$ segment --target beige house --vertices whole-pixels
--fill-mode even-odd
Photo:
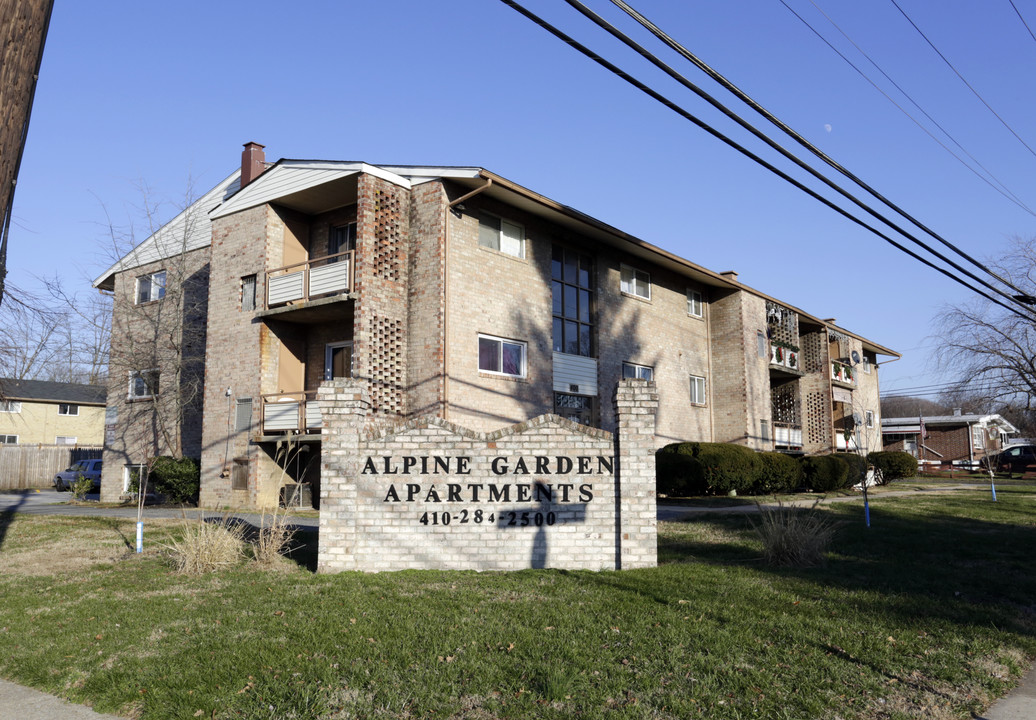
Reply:
[[[151,377],[164,393],[177,368],[199,361],[205,370],[201,414],[182,416],[183,448],[200,448],[203,505],[256,506],[274,503],[286,482],[318,483],[322,417],[315,393],[322,380],[350,375],[367,379],[372,402],[371,424],[383,426],[429,414],[474,430],[490,431],[549,412],[612,431],[614,424],[613,393],[621,377],[650,378],[660,391],[655,443],[696,440],[740,443],[759,450],[811,453],[881,449],[878,386],[879,357],[898,357],[896,352],[740,282],[736,273],[711,271],[480,168],[384,166],[353,162],[283,160],[265,164],[262,146],[250,142],[243,153],[242,168],[99,278],[95,285],[116,291],[116,317],[170,304],[168,317],[197,317],[205,332],[199,356],[113,374],[110,399],[121,421],[138,391],[152,398]],[[117,423],[115,437],[106,453],[103,498],[117,497],[134,462],[128,424]],[[175,277],[205,282],[208,296],[188,313],[181,293],[170,303]],[[127,328],[125,337],[113,336],[113,348],[135,344],[132,323],[114,323]],[[290,462],[276,459],[291,438]]]
[[[101,446],[104,439],[106,386],[30,380],[0,379],[0,444],[34,445]]]

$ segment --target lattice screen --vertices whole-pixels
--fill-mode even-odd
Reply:
[[[810,392],[806,394],[807,409],[806,414],[807,420],[805,430],[808,443],[814,446],[818,445],[825,446],[830,443],[830,434],[828,414],[828,403],[827,396],[822,392]]]
[[[404,362],[403,326],[401,321],[390,319],[375,315],[371,319],[370,326],[371,348],[371,380],[370,389],[372,405],[376,412],[391,414],[401,414],[405,411],[403,406]]]
[[[797,426],[801,424],[801,416],[797,390],[798,382],[791,382],[771,388],[772,420],[776,423],[783,423]]]
[[[397,282],[401,280],[401,258],[402,250],[400,198],[398,193],[380,189],[375,192],[374,213],[374,233],[375,237],[374,258],[374,273],[380,277]]]

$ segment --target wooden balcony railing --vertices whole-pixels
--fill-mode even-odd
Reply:
[[[295,301],[306,300],[320,296],[349,292],[353,286],[353,274],[354,270],[353,251],[348,251],[270,270],[266,275],[266,307],[269,308]]]
[[[261,434],[265,435],[277,433],[319,433],[322,426],[322,420],[320,408],[315,391],[289,393],[264,394],[261,399]]]
[[[855,370],[850,366],[836,361],[832,361],[832,372],[831,376],[832,380],[843,383],[853,385],[855,384]]]

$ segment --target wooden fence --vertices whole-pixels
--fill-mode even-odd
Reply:
[[[83,447],[28,445],[14,445],[0,444],[0,490],[52,487],[54,475],[80,460],[101,457],[102,447]]]

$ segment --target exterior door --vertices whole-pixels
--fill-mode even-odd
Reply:
[[[324,380],[339,378],[348,378],[352,376],[352,358],[353,342],[348,342],[326,344]]]

